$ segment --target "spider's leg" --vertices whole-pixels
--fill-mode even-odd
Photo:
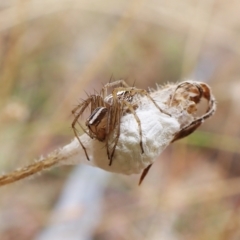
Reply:
[[[100,103],[101,96],[97,95],[92,95],[90,96],[91,100],[91,105],[90,112],[92,113],[97,107],[101,106]]]
[[[109,141],[110,141],[109,137],[110,137],[111,132],[113,132],[116,127],[117,117],[117,112],[119,111],[120,103],[117,98],[116,92],[114,90],[113,94],[113,98],[111,106],[110,104],[109,107],[108,117],[107,124],[107,134],[106,143],[108,159],[111,161],[110,159],[112,159],[111,154],[109,149],[110,147]]]
[[[83,149],[88,160],[90,160],[88,155],[87,152],[86,148],[85,147],[81,141],[78,135],[77,128],[76,130],[75,125],[76,121],[75,124],[73,121],[72,126],[74,133],[75,136],[78,140],[80,144]],[[75,122],[76,117],[74,120]]]
[[[145,96],[149,99],[150,99],[150,100],[156,107],[159,111],[171,117],[171,114],[170,114],[159,107],[155,101],[146,90],[142,89],[134,89],[132,90],[136,93],[140,93],[138,94]]]
[[[74,132],[75,137],[77,138],[80,144],[83,149],[88,160],[90,160],[85,147],[81,141],[78,134],[76,127],[75,128],[76,123],[79,123],[80,127],[86,132],[82,126],[79,122],[78,120],[79,118],[87,107],[88,107],[88,105],[94,101],[94,97],[92,96],[91,96],[81,104],[76,107],[72,110],[72,114],[73,113],[75,117],[72,123],[72,128]]]
[[[171,114],[170,114],[159,107],[156,102],[150,95],[147,91],[143,89],[139,89],[132,87],[130,89],[130,86],[127,90],[126,88],[125,91],[129,91],[131,96],[133,96],[137,94],[144,96],[146,96],[155,106],[159,111],[169,116],[171,116]],[[118,91],[124,90],[124,88],[118,88]]]
[[[116,136],[114,140],[114,143],[110,157],[109,167],[110,166],[112,165],[112,162],[115,151],[120,135],[121,118],[123,110],[123,106],[119,106],[117,109],[116,117],[116,121],[115,126],[117,128],[116,132]]]
[[[138,125],[140,138],[140,147],[143,154],[144,152],[142,140],[142,131],[141,122],[135,111],[133,107],[130,103],[125,100],[122,101],[125,106],[126,104],[126,106],[134,116],[135,119]]]
[[[107,83],[105,86],[105,88],[114,87],[118,86],[122,86],[126,88],[127,88],[131,87],[123,80],[118,80],[116,81]]]
[[[109,88],[116,88],[118,86],[123,86],[123,88],[129,88],[129,85],[123,80],[118,80],[116,81],[107,83],[102,89],[101,92],[101,96],[102,94],[103,99],[109,95],[107,93]]]
[[[82,130],[82,131],[88,135],[92,138],[91,133],[90,135],[88,131],[86,131],[86,130],[82,125],[79,120],[80,117],[84,111],[88,106],[91,102],[91,105],[93,105],[95,96],[94,95],[90,96],[89,97],[87,100],[85,100],[80,104],[72,110],[72,114],[73,114],[75,118],[72,124],[72,128],[74,128],[77,133],[77,131],[76,127],[75,126],[77,122],[78,124]],[[79,112],[76,111],[80,110],[79,111]]]
[[[108,113],[107,125],[106,134],[106,146],[108,159],[110,159],[109,143],[109,136],[110,132],[111,118],[112,110],[111,107]]]
[[[140,147],[143,154],[144,152],[142,141],[142,132],[141,123],[139,117],[138,117],[132,104],[123,97],[119,100],[120,101],[122,105],[122,113],[123,111],[124,110],[128,110],[133,114],[136,121],[138,125],[140,138]],[[117,87],[119,88],[115,88],[112,94],[113,96],[113,100],[114,100],[118,101],[118,100],[117,97],[117,93],[123,91],[128,92],[132,94],[133,91],[135,91],[135,88],[129,87],[126,88],[122,87]],[[119,116],[119,120],[121,118],[122,114]],[[114,123],[115,125],[116,121],[114,118]],[[127,109],[124,109],[124,108],[125,105]],[[135,92],[134,93],[135,95]],[[114,115],[115,117],[115,114]]]

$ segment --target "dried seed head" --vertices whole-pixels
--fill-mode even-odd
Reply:
[[[170,143],[175,141],[188,135],[198,128],[204,120],[210,117],[216,111],[216,103],[209,86],[205,83],[192,81],[187,81],[177,84],[168,84],[163,87],[158,86],[156,91],[151,90],[148,94],[145,90],[127,87],[125,82],[121,80],[116,82],[121,83],[125,88],[114,89],[111,96],[106,99],[110,99],[110,105],[104,101],[106,94],[94,95],[89,96],[87,100],[73,110],[75,118],[72,124],[76,137],[71,143],[28,166],[16,170],[11,173],[0,176],[0,185],[5,185],[58,165],[66,165],[84,163],[99,167],[108,171],[125,174],[129,174],[143,172],[140,179],[140,183],[144,178],[155,160]],[[90,132],[78,137],[75,126],[79,118],[89,104],[91,107],[91,115],[87,122]],[[207,100],[208,105],[205,113],[195,116],[200,103],[203,98]],[[109,118],[117,118],[117,127],[121,131],[117,131],[114,125],[112,131],[106,133],[106,125],[109,125]],[[109,164],[108,145],[110,146],[114,143],[115,153],[111,156],[114,158],[111,167]],[[114,108],[119,106],[124,109],[121,116]],[[106,93],[107,89],[105,85],[102,92]],[[115,83],[110,83],[107,86],[113,87]],[[126,101],[125,95],[130,98]],[[115,112],[117,112],[118,117],[114,116]],[[106,116],[109,110],[111,114]],[[139,147],[140,142],[141,150]]]
[[[142,136],[142,144],[144,149],[144,153],[141,152],[139,145],[140,140],[138,124],[132,113],[128,111],[121,117],[120,126],[121,130],[114,154],[112,165],[110,167],[106,150],[105,143],[101,142],[96,139],[92,139],[86,134],[81,136],[80,139],[87,149],[90,159],[89,164],[99,167],[108,171],[126,174],[139,173],[153,163],[163,150],[172,142],[188,135],[193,132],[196,128],[200,126],[204,119],[208,118],[215,112],[216,106],[215,100],[208,85],[202,82],[190,81],[186,81],[178,84],[168,84],[163,87],[149,93],[151,99],[145,95],[138,94],[134,95],[132,101],[135,106],[135,112],[139,119],[141,124]],[[194,116],[200,103],[204,97],[208,102],[207,112],[198,117]],[[75,156],[70,161],[62,162],[68,164],[72,163],[75,164],[81,162],[85,155]],[[109,135],[109,140],[114,142],[116,135],[114,131]],[[156,103],[164,112],[159,111],[154,103]],[[76,139],[72,144],[77,145]]]

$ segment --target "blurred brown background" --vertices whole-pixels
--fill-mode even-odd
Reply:
[[[94,226],[88,228],[88,238],[81,235],[83,230],[75,234],[75,238],[70,235],[61,239],[126,240],[143,239],[155,240],[192,239],[202,240],[209,239],[240,239],[240,158],[240,123],[239,103],[240,96],[240,1],[208,0],[151,0],[147,1],[107,0],[0,0],[0,166],[0,170],[4,173],[25,165],[67,143],[73,138],[71,110],[86,94],[100,89],[112,76],[116,79],[125,79],[131,85],[135,80],[135,85],[140,88],[154,87],[156,83],[176,82],[180,80],[191,79],[207,82],[211,86],[218,103],[217,113],[192,135],[168,147],[156,162],[141,187],[137,186],[138,176],[107,175],[100,187],[97,177],[93,185],[102,193],[92,200],[89,182],[95,178],[95,173],[78,175],[73,193],[79,191],[84,197],[89,194],[93,206],[98,206],[98,212],[88,212],[88,208],[80,201],[80,205],[72,209],[65,208],[64,217],[73,221],[78,218],[83,222],[76,228],[87,230],[84,226],[86,216],[90,218],[88,226],[92,223],[91,218],[98,216]],[[59,237],[44,237],[43,232],[55,224],[51,218],[53,209],[60,196],[75,199],[70,193],[61,193],[70,174],[71,176],[72,166],[53,169],[33,178],[0,188],[0,240],[60,239]],[[80,185],[90,189],[81,190]],[[76,229],[70,229],[73,236]]]

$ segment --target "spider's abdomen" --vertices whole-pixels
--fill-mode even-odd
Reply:
[[[89,131],[89,135],[93,138],[95,138],[99,140],[99,141],[103,141],[105,139],[106,135],[107,116],[108,109],[105,107],[97,107],[92,113],[86,122],[86,126],[88,127]]]

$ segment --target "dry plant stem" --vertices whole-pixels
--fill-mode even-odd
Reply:
[[[0,186],[15,182],[22,179],[26,178],[47,169],[65,164],[66,161],[69,161],[71,163],[76,156],[77,159],[80,155],[80,159],[84,154],[84,150],[79,144],[78,140],[75,138],[71,143],[60,149],[53,152],[46,157],[36,161],[33,163],[22,168],[20,168],[10,173],[0,176]],[[89,165],[91,165],[88,160],[82,159],[81,158],[81,163],[85,163]],[[85,139],[90,140],[90,139],[85,133]],[[88,145],[86,141],[84,140],[83,139],[84,144]]]
[[[1,186],[18,181],[19,180],[25,178],[42,171],[50,168],[57,164],[60,161],[64,159],[59,159],[57,155],[55,156],[50,156],[42,160],[29,165],[23,168],[21,168],[10,173],[5,175],[0,176],[0,186]]]
[[[99,123],[103,128],[97,128],[91,133],[86,133],[81,136],[77,136],[71,143],[56,151],[45,158],[38,161],[28,166],[5,175],[0,176],[0,186],[17,181],[41,171],[59,165],[74,165],[82,163],[98,167],[107,171],[124,174],[131,174],[142,173],[140,180],[141,183],[152,165],[166,147],[171,143],[190,134],[200,126],[204,120],[210,117],[216,111],[216,103],[209,86],[204,83],[192,81],[187,81],[177,84],[169,84],[149,92],[150,99],[147,94],[132,95],[129,91],[123,92],[124,96],[126,92],[128,99],[136,98],[133,103],[123,99],[119,108],[110,108],[110,114],[104,123],[101,117]],[[108,125],[107,121],[113,121],[117,123],[112,131],[106,133],[106,137],[107,141],[101,141],[96,137],[100,136],[98,131],[108,129]],[[198,117],[195,116],[199,103],[204,97],[208,102],[207,112]],[[99,98],[90,98],[89,102],[85,102],[80,108],[80,112],[84,111],[86,106],[90,103],[93,109],[98,106]],[[109,154],[114,154],[113,161],[109,165]],[[110,146],[110,149],[115,151],[108,152],[107,142]],[[143,146],[144,153],[142,153],[139,143]],[[118,103],[118,98],[112,99]],[[88,155],[89,161],[86,158],[86,151]],[[170,115],[165,114],[166,110]],[[117,96],[122,97],[122,93]],[[155,105],[159,106],[159,110]],[[125,111],[123,115],[121,111]],[[80,115],[74,111],[75,114]],[[82,144],[85,148],[81,147]]]

